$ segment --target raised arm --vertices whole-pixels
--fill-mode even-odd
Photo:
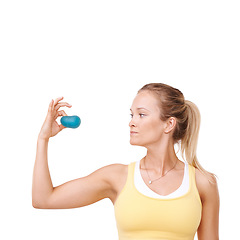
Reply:
[[[85,206],[89,205],[106,198],[112,199],[115,193],[114,193],[111,181],[110,180],[111,177],[118,164],[112,164],[99,169],[87,176],[67,182],[59,186],[55,187],[46,202],[44,208],[55,209],[63,209],[76,208]]]
[[[40,132],[38,136],[37,147],[36,158],[33,172],[32,193],[32,206],[41,208],[45,206],[47,200],[53,191],[53,187],[49,171],[48,164],[48,145],[49,139],[57,134],[66,127],[58,124],[56,120],[59,116],[65,116],[67,115],[63,110],[59,111],[59,108],[64,106],[71,107],[71,105],[65,102],[59,102],[64,98],[62,97],[57,99],[54,101],[52,100],[49,105],[47,115],[43,124]]]
[[[71,107],[68,103],[58,102],[64,98],[59,98],[49,104],[48,113],[38,137],[36,158],[33,172],[32,193],[32,204],[34,208],[56,209],[57,208],[74,208],[88,205],[107,197],[111,198],[114,194],[110,179],[113,175],[114,170],[118,164],[115,164],[103,167],[97,170],[88,176],[70,181],[56,187],[53,187],[48,165],[48,146],[49,138],[54,136],[66,127],[59,125],[56,121],[57,117],[66,115],[65,111],[58,111],[60,107],[66,106]]]
[[[107,198],[113,199],[114,193],[111,180],[110,179],[114,177],[114,173],[118,168],[118,164],[114,164],[103,167],[97,170],[89,175],[85,177],[73,180],[56,187],[53,187],[49,171],[47,157],[47,153],[48,141],[38,140],[37,155],[36,161],[34,169],[33,179],[32,200],[32,204],[34,208],[47,209],[60,209],[75,208],[84,206],[89,205],[102,199]]]
[[[37,146],[37,150],[35,163],[33,172],[32,193],[32,203],[33,207],[38,208],[42,208],[46,206],[46,202],[50,195],[51,195],[53,191],[53,187],[48,166],[47,154],[48,146],[48,140],[40,139],[38,139]]]

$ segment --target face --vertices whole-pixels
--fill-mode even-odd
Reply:
[[[156,142],[160,141],[164,133],[164,130],[166,126],[165,122],[161,121],[160,116],[160,109],[156,98],[151,92],[145,91],[141,91],[143,92],[138,93],[133,102],[130,110],[131,112],[131,120],[129,124],[130,128],[130,145],[146,146],[145,147]]]

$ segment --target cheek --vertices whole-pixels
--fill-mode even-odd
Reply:
[[[163,125],[161,122],[157,121],[150,121],[148,122],[147,122],[144,128],[144,132],[143,132],[145,137],[149,139],[156,140],[160,138],[164,130]]]
[[[133,145],[145,146],[152,143],[157,141],[160,140],[163,134],[164,130],[164,124],[157,119],[146,119],[142,121],[141,121],[136,124],[140,134],[139,135],[131,136],[130,139],[130,143]]]
[[[158,120],[150,120],[148,121],[147,121],[145,125],[147,126],[144,126],[150,130],[148,131],[162,131],[163,127],[163,123]]]
[[[163,132],[162,128],[161,128],[158,126],[152,126],[146,133],[146,137],[149,137],[147,138],[154,140],[152,141],[159,139],[161,136]]]

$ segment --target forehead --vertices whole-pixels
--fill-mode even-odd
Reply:
[[[134,110],[138,108],[145,108],[149,110],[150,111],[159,111],[158,101],[157,100],[155,96],[151,93],[147,91],[143,91],[139,93],[138,93],[134,99],[132,105],[131,109]]]

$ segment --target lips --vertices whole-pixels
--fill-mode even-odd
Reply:
[[[130,134],[136,134],[138,133],[134,131],[130,131]]]

